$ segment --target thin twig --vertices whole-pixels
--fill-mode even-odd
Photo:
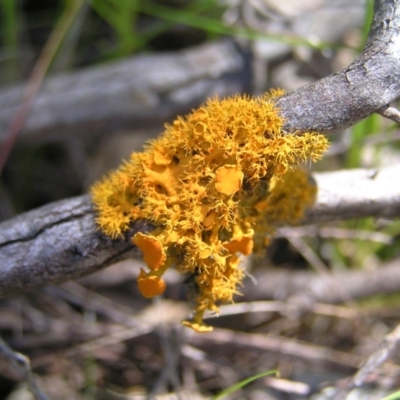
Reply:
[[[301,396],[305,396],[310,394],[312,390],[310,386],[304,382],[300,382],[279,378],[267,377],[263,380],[266,385],[279,391],[296,395]]]
[[[2,171],[7,160],[10,152],[22,128],[31,108],[31,106],[53,59],[61,43],[78,13],[85,0],[71,0],[64,11],[57,23],[44,47],[40,56],[35,65],[24,91],[20,105],[17,110],[15,115],[12,120],[5,135],[6,139],[0,149],[0,172]]]
[[[280,336],[259,334],[252,334],[240,332],[236,332],[224,329],[215,328],[214,330],[206,335],[196,334],[191,335],[188,339],[189,345],[202,348],[204,345],[208,348],[212,345],[218,347],[223,345],[238,348],[250,349],[259,352],[269,352],[275,354],[279,354],[303,360],[311,364],[316,363],[334,366],[349,370],[355,370],[363,359],[359,356],[308,343],[298,340]]]
[[[289,241],[300,253],[319,274],[328,281],[332,289],[332,290],[336,291],[337,295],[341,298],[344,303],[350,304],[354,306],[354,301],[349,294],[349,293],[342,289],[342,286],[336,277],[332,275],[328,268],[323,262],[319,256],[308,246],[302,238],[297,237],[288,238]]]
[[[333,400],[344,400],[350,391],[355,388],[360,387],[366,382],[369,375],[373,373],[390,357],[395,353],[398,348],[400,341],[400,323],[388,334],[385,337],[377,350],[372,353],[346,386],[338,391]]]
[[[155,326],[147,325],[140,325],[140,326],[129,328],[128,329],[124,327],[117,331],[109,335],[107,335],[88,341],[56,354],[54,353],[38,357],[32,360],[32,364],[35,368],[47,364],[56,358],[66,358],[75,356],[79,354],[90,353],[94,353],[101,348],[114,345],[131,339],[139,337],[153,331]]]
[[[178,400],[182,400],[181,394],[182,388],[180,382],[177,363],[177,359],[179,356],[180,351],[177,349],[172,340],[173,338],[173,331],[170,327],[164,326],[159,326],[157,330],[160,343],[164,355],[165,363],[161,377],[165,377],[162,382],[165,382],[165,380],[170,383],[173,388]],[[153,389],[152,394],[154,395],[158,390],[160,385],[159,384]]]
[[[135,316],[136,320],[136,326],[127,327],[123,325],[116,331],[111,333],[77,345],[65,351],[59,353],[57,356],[66,358],[74,356],[78,354],[87,353],[92,353],[101,348],[112,345],[141,336],[153,331],[157,327],[162,325],[177,324],[186,317],[188,310],[186,306],[183,307],[179,304],[172,303],[167,301],[163,301],[148,307]],[[46,364],[54,359],[54,354],[39,357],[32,360],[32,366],[37,367]],[[131,320],[129,324],[134,324]]]
[[[293,227],[280,227],[274,235],[274,237],[278,237],[295,238],[308,236],[309,237],[316,237],[340,239],[349,239],[371,241],[389,245],[393,243],[393,239],[390,235],[380,232],[368,231],[330,227],[319,227],[315,225],[307,225],[309,226]]]
[[[287,314],[288,310],[293,311],[293,306],[280,301],[254,301],[252,302],[247,302],[223,305],[219,314],[210,314],[205,316],[205,319],[211,319],[225,316],[261,312],[277,312],[284,315]],[[323,315],[352,320],[357,316],[357,312],[354,309],[347,307],[327,304],[317,303],[312,305],[311,309],[309,311],[315,314]]]
[[[378,110],[377,111],[378,114],[399,124],[400,124],[400,111],[394,107],[388,105],[383,107]]]
[[[31,370],[30,362],[29,358],[22,354],[14,351],[7,345],[0,336],[0,354],[3,354],[20,374],[21,374],[27,383],[30,390],[36,400],[49,400],[46,394],[42,391],[37,383],[35,378]]]
[[[134,314],[136,314],[135,310],[129,307],[125,306],[82,286],[72,281],[66,283],[60,287],[49,287],[44,290],[54,296],[62,298],[67,301],[80,306],[85,309],[89,309],[101,314],[105,315],[113,321],[117,323],[121,323],[128,327],[137,326],[137,321]]]

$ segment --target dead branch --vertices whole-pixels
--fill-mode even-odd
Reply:
[[[254,334],[235,332],[223,329],[215,329],[207,335],[192,334],[188,339],[188,343],[193,346],[202,348],[204,346],[216,346],[221,350],[220,346],[229,345],[238,348],[253,350],[259,352],[268,352],[287,356],[293,358],[300,359],[312,363],[335,366],[350,371],[354,371],[362,361],[362,357],[326,348],[321,346],[313,345],[297,340],[293,339],[270,335]]]
[[[33,102],[30,114],[21,133],[21,139],[30,140],[47,137],[70,138],[88,131],[92,134],[105,133],[122,128],[131,128],[160,129],[166,121],[186,112],[214,94],[225,95],[243,92],[248,84],[249,70],[244,55],[232,41],[225,40],[209,43],[189,50],[178,52],[136,56],[120,62],[94,67],[68,74],[61,75],[45,80],[41,90]],[[11,118],[15,113],[20,103],[23,90],[22,86],[3,91],[0,95],[0,132],[5,133]]]
[[[393,237],[385,233],[366,230],[348,229],[339,228],[332,226],[325,227],[314,225],[307,225],[309,226],[289,227],[281,227],[274,235],[275,238],[300,238],[309,237],[332,238],[338,239],[363,240],[389,245],[393,243]]]
[[[37,383],[35,378],[31,370],[30,362],[29,358],[20,353],[14,351],[5,343],[0,336],[0,354],[7,358],[8,360],[13,366],[23,377],[27,383],[30,390],[36,400],[48,400],[47,395],[42,391]]]
[[[349,127],[373,113],[377,112],[400,96],[400,54],[398,50],[400,43],[400,4],[393,0],[376,0],[375,5],[375,13],[366,45],[362,53],[346,68],[341,71],[302,88],[281,98],[276,102],[286,120],[285,128],[291,132],[302,132],[312,130],[327,132]]]
[[[136,222],[123,238],[112,240],[101,233],[97,228],[95,222],[95,214],[91,205],[89,196],[81,196],[75,198],[59,201],[16,217],[0,224],[0,296],[5,296],[15,292],[62,282],[84,276],[121,260],[139,256],[130,239],[135,231],[150,229],[144,222]],[[400,188],[394,184],[400,174],[400,165],[378,171],[354,170],[315,174],[319,192],[315,207],[307,214],[305,222],[336,220],[369,216],[390,218],[400,215]]]
[[[395,122],[398,124],[400,124],[400,111],[394,107],[390,107],[387,105],[386,105],[376,112],[382,116]]]
[[[306,222],[316,222],[337,220],[341,220],[371,216],[391,219],[400,216],[400,188],[393,183],[397,181],[400,171],[400,164],[389,168],[378,170],[379,169],[369,170],[364,169],[352,170],[344,170],[331,173],[314,174],[318,189],[318,198],[314,207],[307,213]]]
[[[81,276],[112,264],[119,260],[135,256],[135,250],[128,237],[112,240],[97,230],[89,196],[83,196],[53,203],[0,224],[0,253],[1,267],[0,278],[2,288],[0,292],[4,295],[13,291],[27,289],[48,284],[52,282],[61,282]],[[143,228],[143,224],[138,223],[131,227],[133,231]]]
[[[359,299],[375,295],[381,293],[389,294],[398,293],[400,286],[400,271],[399,260],[385,264],[374,270],[353,270],[337,272],[330,275],[330,279],[310,271],[292,271],[281,269],[265,271],[255,275],[257,281],[256,285],[245,285],[244,290],[244,296],[247,301],[269,299],[289,301],[298,312],[301,308],[305,311],[312,309],[313,305],[319,302],[324,303],[337,304],[343,302],[343,293],[353,300]],[[332,290],[332,283],[333,279],[340,290]]]
[[[367,379],[372,373],[376,373],[383,363],[397,351],[400,340],[400,325],[398,325],[388,334],[387,334],[377,350],[372,353],[346,386],[340,389],[333,398],[333,400],[344,400],[352,389],[359,387],[366,383]]]

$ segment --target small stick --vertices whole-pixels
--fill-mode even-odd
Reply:
[[[361,387],[366,382],[369,375],[373,373],[391,356],[397,351],[400,340],[400,323],[388,334],[384,338],[377,350],[372,353],[346,386],[338,391],[333,400],[344,400],[353,388]]]
[[[28,357],[20,353],[16,352],[6,344],[0,336],[0,354],[3,354],[10,362],[14,367],[23,377],[27,383],[30,390],[36,400],[49,400],[46,394],[41,390],[36,381],[34,375],[31,370],[30,361]]]
[[[394,107],[392,107],[388,105],[384,106],[379,109],[377,111],[378,114],[399,124],[400,124],[400,111]]]

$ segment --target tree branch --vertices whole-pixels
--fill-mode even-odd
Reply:
[[[351,270],[332,273],[329,278],[310,271],[296,271],[281,269],[271,270],[267,273],[263,272],[254,274],[258,285],[245,286],[243,291],[244,297],[247,301],[252,301],[270,299],[283,301],[287,300],[291,304],[293,304],[296,312],[309,310],[316,303],[338,304],[343,302],[343,293],[353,300],[361,299],[382,293],[389,294],[398,293],[400,286],[400,264],[398,260],[386,264],[375,270]],[[336,283],[340,290],[332,290],[332,282]]]
[[[136,56],[123,61],[86,69],[68,74],[59,75],[45,80],[40,91],[34,101],[25,125],[21,133],[21,139],[30,140],[49,137],[70,138],[82,133],[99,134],[122,128],[161,128],[168,119],[187,112],[211,95],[216,94],[223,96],[245,91],[249,83],[249,66],[244,53],[230,40],[222,40],[179,52]],[[6,132],[10,119],[15,113],[20,103],[23,90],[23,86],[11,88],[0,93],[0,140],[2,140],[1,132]]]
[[[136,222],[123,238],[112,240],[96,229],[95,215],[90,202],[90,198],[86,195],[53,203],[38,209],[21,215],[0,224],[0,297],[19,291],[62,282],[84,276],[121,260],[138,256],[137,251],[130,241],[130,237],[138,230],[145,231],[151,228],[143,222]],[[315,207],[308,212],[304,222],[313,222],[354,218],[369,216],[389,218],[400,215],[400,188],[394,184],[400,175],[400,165],[379,171],[355,170],[315,174],[319,192]]]
[[[392,183],[397,182],[400,172],[400,164],[392,167],[379,170],[377,169],[364,169],[344,170],[327,173],[319,173],[314,175],[317,184],[318,192],[317,201],[315,205],[307,214],[304,222],[317,222],[338,220],[342,220],[372,216],[384,218],[392,218],[400,216],[400,188]]]
[[[52,203],[33,211],[21,215],[0,225],[0,296],[17,291],[55,283],[59,283],[82,276],[105,267],[120,260],[135,256],[135,250],[129,239],[130,235],[138,229],[144,229],[141,223],[134,224],[130,233],[123,238],[116,240],[112,240],[98,231],[94,219],[94,215],[88,195]]]
[[[352,64],[341,71],[302,88],[279,99],[277,104],[286,121],[285,128],[288,132],[296,132],[313,131],[328,132],[346,128],[356,123],[400,97],[400,4],[394,0],[376,0],[375,5],[375,12],[366,46],[363,51]]]

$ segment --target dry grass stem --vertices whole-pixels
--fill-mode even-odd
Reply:
[[[49,400],[47,396],[40,388],[32,372],[29,358],[24,355],[13,350],[7,345],[0,336],[0,354],[3,354],[13,366],[21,375],[24,379],[28,385],[29,389],[35,398],[35,400]]]

